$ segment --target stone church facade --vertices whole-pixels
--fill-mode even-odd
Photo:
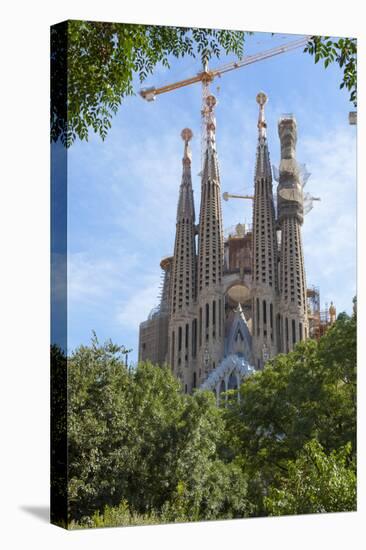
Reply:
[[[139,327],[139,361],[149,360],[159,364],[167,363],[180,381],[184,392],[190,393],[196,388],[211,389],[219,396],[222,391],[238,387],[243,378],[264,367],[266,361],[277,354],[290,352],[296,343],[309,337],[309,326],[307,314],[306,282],[301,231],[304,213],[304,199],[299,166],[296,159],[297,125],[293,115],[283,115],[277,123],[281,149],[281,160],[277,176],[277,201],[274,200],[273,181],[267,139],[267,128],[264,108],[268,97],[262,91],[256,97],[259,108],[258,131],[254,185],[252,228],[240,223],[224,238],[221,201],[220,175],[215,135],[216,129],[214,110],[216,101],[214,96],[207,96],[207,107],[212,115],[208,119],[201,177],[201,194],[199,216],[197,221],[192,186],[190,141],[193,133],[187,127],[181,134],[184,144],[181,181],[178,200],[174,254],[161,260],[164,279],[160,304]]]

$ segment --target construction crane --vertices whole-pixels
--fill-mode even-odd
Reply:
[[[300,192],[290,189],[282,189],[279,193],[282,198],[290,201],[297,200],[303,203],[304,213],[306,215],[312,210],[314,201],[321,201],[321,198],[313,196],[308,192],[304,192],[304,188],[311,174],[307,169],[306,165],[304,164],[297,163],[298,172],[300,185],[302,190]],[[222,196],[225,201],[227,201],[231,198],[238,199],[245,199],[254,200],[254,196],[252,195],[231,194],[225,191]],[[280,179],[279,168],[272,164],[273,176],[275,181],[279,182]],[[276,209],[277,207],[276,196],[274,196],[274,203]]]
[[[229,199],[229,198],[248,199],[254,200],[254,196],[252,195],[247,195],[231,194],[227,192],[224,192],[222,196],[225,201],[228,201]]]
[[[209,85],[215,78],[220,77],[228,72],[235,70],[256,62],[305,46],[309,40],[311,36],[305,36],[292,42],[255,54],[244,57],[237,61],[225,64],[215,69],[209,70],[207,61],[205,64],[202,71],[194,76],[160,87],[150,87],[141,89],[139,93],[142,98],[150,102],[155,101],[156,96],[169,92],[200,82],[202,83],[201,133],[201,166],[203,163],[203,156],[207,140],[207,133],[215,129],[216,123],[213,110],[216,104],[216,99],[209,91]],[[307,214],[313,207],[313,201],[320,201],[320,198],[311,196],[308,192],[304,196],[304,213]],[[227,202],[229,198],[255,200],[253,195],[247,195],[231,194],[224,191],[223,198]],[[310,174],[306,170],[305,166],[299,165],[303,188]]]
[[[203,85],[206,86],[216,78],[228,72],[248,65],[298,48],[306,45],[310,37],[306,36],[294,41],[259,53],[243,57],[243,58],[237,61],[226,64],[211,70],[208,69],[208,64],[206,63],[203,70],[196,75],[192,77],[169,84],[158,88],[154,87],[145,88],[141,89],[139,93],[141,97],[150,102],[155,100],[157,95],[172,91],[201,81]]]
[[[154,101],[158,95],[173,91],[190,85],[198,82],[202,82],[201,133],[201,165],[203,162],[203,156],[207,140],[207,135],[210,131],[215,130],[216,123],[213,111],[216,103],[216,99],[209,91],[209,85],[215,78],[220,77],[228,72],[235,70],[256,62],[267,59],[286,52],[291,51],[306,45],[309,40],[310,36],[304,36],[302,38],[262,52],[246,56],[239,60],[234,62],[228,63],[214,69],[209,70],[207,61],[204,65],[203,70],[194,76],[160,87],[150,87],[141,89],[139,93],[142,98],[150,102]]]
[[[304,215],[308,214],[313,207],[313,202],[315,201],[319,201],[322,199],[319,197],[315,197],[313,196],[309,193],[305,193],[304,192],[303,197]],[[227,192],[224,192],[222,196],[225,201],[227,201],[231,198],[240,199],[245,199],[254,200],[254,196],[253,195],[249,195],[231,194]],[[289,197],[284,197],[290,200]]]

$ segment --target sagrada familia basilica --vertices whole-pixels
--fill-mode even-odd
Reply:
[[[218,399],[222,391],[237,388],[245,377],[263,368],[267,360],[278,354],[290,352],[298,342],[309,338],[309,326],[306,279],[301,231],[304,217],[304,196],[299,163],[296,159],[297,124],[293,115],[283,115],[277,124],[281,150],[281,161],[276,173],[277,185],[275,202],[265,116],[266,96],[262,91],[256,98],[259,107],[257,144],[253,204],[253,218],[251,227],[239,223],[231,234],[224,239],[221,203],[220,175],[215,137],[216,126],[214,116],[215,98],[212,94],[206,99],[211,116],[207,130],[201,178],[201,195],[198,224],[196,218],[192,186],[190,141],[193,133],[187,128],[180,133],[184,143],[181,181],[178,201],[174,252],[172,256],[163,258],[160,265],[164,273],[163,287],[160,304],[139,327],[139,361],[149,360],[157,364],[167,363],[180,381],[184,392],[190,393],[196,388],[214,390]],[[329,313],[335,317],[335,308]]]

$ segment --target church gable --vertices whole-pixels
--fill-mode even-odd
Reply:
[[[237,355],[243,358],[250,363],[252,362],[252,338],[243,312],[240,303],[238,307],[235,311],[235,315],[228,336],[226,343],[226,355]]]

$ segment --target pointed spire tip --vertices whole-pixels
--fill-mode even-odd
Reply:
[[[183,165],[186,166],[190,166],[192,158],[192,156],[190,148],[189,143],[193,136],[193,131],[189,128],[184,128],[181,132],[181,137],[184,142],[184,146]]]

